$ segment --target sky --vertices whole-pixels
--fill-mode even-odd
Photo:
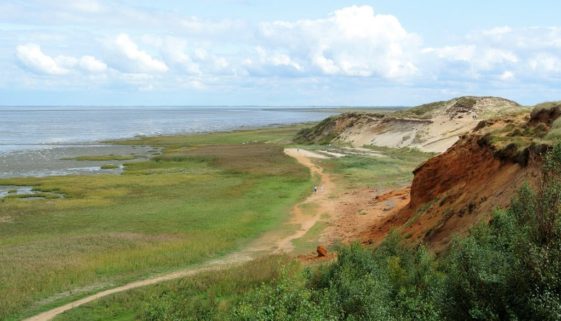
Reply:
[[[561,100],[561,20],[557,17],[561,9],[561,0],[514,1],[384,0],[359,2],[343,0],[304,1],[210,0],[190,1],[106,0],[1,0],[0,8],[0,105],[200,105],[321,106],[400,106],[413,105],[465,95],[489,95],[506,97],[528,105],[544,101]]]

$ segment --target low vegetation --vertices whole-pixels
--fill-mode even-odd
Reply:
[[[479,141],[479,144],[489,146],[499,158],[513,160],[522,164],[526,164],[531,153],[536,152],[542,152],[557,141],[561,134],[561,121],[559,118],[561,115],[561,104],[546,103],[535,106],[530,114],[522,114],[505,119],[501,118],[496,118],[481,122],[476,129],[483,135]]]
[[[163,154],[150,160],[126,164],[123,175],[64,176],[58,177],[2,179],[0,185],[13,186],[32,186],[41,195],[63,195],[65,198],[50,198],[27,200],[5,197],[0,202],[0,320],[15,320],[86,294],[158,273],[184,267],[219,256],[240,248],[264,232],[277,226],[288,217],[290,208],[310,190],[309,172],[294,160],[283,153],[283,144],[287,143],[300,127],[291,127],[201,135],[142,138],[118,143],[134,145],[149,145],[163,149]]]
[[[428,119],[432,118],[434,112],[439,110],[445,107],[449,103],[446,101],[437,101],[439,102],[434,102],[421,105],[416,107],[398,111],[392,114],[392,116],[402,118],[409,118]]]
[[[367,187],[383,190],[390,188],[402,187],[410,183],[413,177],[412,171],[420,164],[430,158],[433,154],[419,151],[415,149],[404,148],[398,149],[393,148],[375,147],[372,146],[368,148],[375,155],[368,155],[368,151],[363,154],[350,154],[346,157],[323,160],[322,165],[326,170],[335,175],[339,187],[344,190]]]
[[[118,165],[112,164],[105,164],[100,166],[100,169],[105,170],[109,170],[118,169],[119,167]]]

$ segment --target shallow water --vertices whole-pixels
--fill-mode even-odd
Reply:
[[[36,177],[70,175],[76,174],[81,175],[87,175],[104,173],[111,174],[117,174],[121,173],[123,169],[122,164],[130,162],[143,160],[153,156],[154,148],[145,146],[110,145],[94,144],[79,146],[60,146],[55,148],[45,149],[12,151],[0,154],[0,178],[31,176]],[[75,160],[74,157],[85,156],[91,156],[112,155],[133,155],[137,160],[117,161],[113,160],[105,161],[83,161]],[[101,165],[111,164],[118,167],[114,169],[101,169]]]
[[[30,195],[34,194],[33,190],[31,186],[18,186],[4,185],[0,185],[0,198],[3,198],[9,195]]]
[[[134,137],[140,135],[151,136],[165,134],[207,132],[236,129],[246,127],[258,127],[276,124],[285,124],[320,120],[332,114],[327,112],[316,112],[305,109],[288,108],[284,109],[270,109],[251,107],[106,107],[20,107],[0,107],[0,154],[12,151],[53,148],[68,145],[96,142],[104,140]]]

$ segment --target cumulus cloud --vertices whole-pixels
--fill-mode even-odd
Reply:
[[[288,54],[280,52],[271,52],[262,47],[258,46],[255,50],[255,56],[246,58],[243,63],[245,68],[251,75],[262,76],[295,76],[301,74],[303,71],[301,64],[292,59]]]
[[[420,43],[419,37],[405,30],[395,16],[376,14],[371,6],[350,6],[336,11],[328,17],[323,19],[290,21],[279,21],[261,24],[260,32],[265,42],[265,46],[269,45],[276,49],[285,48],[289,51],[283,54],[291,60],[299,60],[304,61],[322,74],[333,75],[368,77],[377,76],[393,79],[411,76],[417,72],[414,56]]]
[[[36,73],[47,75],[52,75],[57,76],[69,74],[73,71],[82,71],[88,73],[101,73],[107,71],[107,65],[95,57],[88,55],[77,58],[76,57],[60,55],[61,56],[52,57],[44,53],[39,45],[35,44],[27,44],[17,46],[16,51],[16,55],[21,65],[27,69]]]
[[[19,62],[29,70],[37,73],[49,75],[62,75],[68,73],[68,70],[60,66],[53,58],[49,56],[44,53],[39,45],[33,44],[18,45],[16,49],[16,54]]]
[[[117,65],[116,68],[134,72],[155,73],[164,73],[169,70],[168,66],[162,61],[152,57],[150,54],[140,49],[137,45],[128,35],[123,33],[118,35],[114,40],[114,45],[117,51],[125,60],[122,65]]]

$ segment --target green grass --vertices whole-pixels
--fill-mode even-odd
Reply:
[[[413,177],[412,171],[423,162],[433,156],[433,154],[421,152],[417,150],[405,148],[401,149],[378,147],[371,147],[372,151],[379,153],[386,157],[380,157],[364,155],[350,155],[345,157],[322,160],[321,162],[326,169],[338,178],[337,182],[340,188],[347,189],[369,187],[380,189],[385,189],[399,187],[409,184]]]
[[[328,218],[322,215],[322,219],[315,224],[304,236],[300,238],[293,241],[294,249],[294,254],[306,254],[315,253],[316,247],[320,244],[319,241],[322,232],[329,226],[328,222]]]
[[[105,164],[100,167],[103,170],[108,170],[115,169],[119,168],[119,166],[112,164]]]
[[[424,104],[419,106],[398,111],[390,115],[394,117],[407,118],[429,119],[433,117],[433,113],[443,108],[450,101],[439,101],[431,103]]]
[[[246,292],[259,286],[264,282],[275,284],[282,274],[288,271],[293,274],[299,270],[299,266],[285,257],[265,257],[241,266],[219,271],[203,273],[197,276],[168,282],[123,293],[104,298],[94,303],[66,312],[53,320],[58,321],[130,321],[146,319],[158,320],[159,315],[174,314],[177,320],[210,320],[204,317],[212,314],[214,320],[225,319],[230,310]]]
[[[546,139],[554,141],[558,141],[561,140],[561,118],[558,118],[558,119],[554,121],[551,127],[551,128],[545,137]]]
[[[180,268],[225,254],[241,247],[265,231],[276,227],[288,217],[291,206],[311,190],[308,170],[283,153],[282,143],[286,143],[299,127],[287,128],[276,128],[204,135],[143,138],[118,143],[136,145],[148,145],[163,148],[163,154],[151,160],[127,164],[123,175],[68,176],[39,178],[0,179],[0,185],[33,186],[38,192],[64,195],[64,199],[26,200],[6,198],[0,201],[0,223],[0,236],[0,320],[13,320],[44,310],[98,289],[105,288],[150,275]]]

